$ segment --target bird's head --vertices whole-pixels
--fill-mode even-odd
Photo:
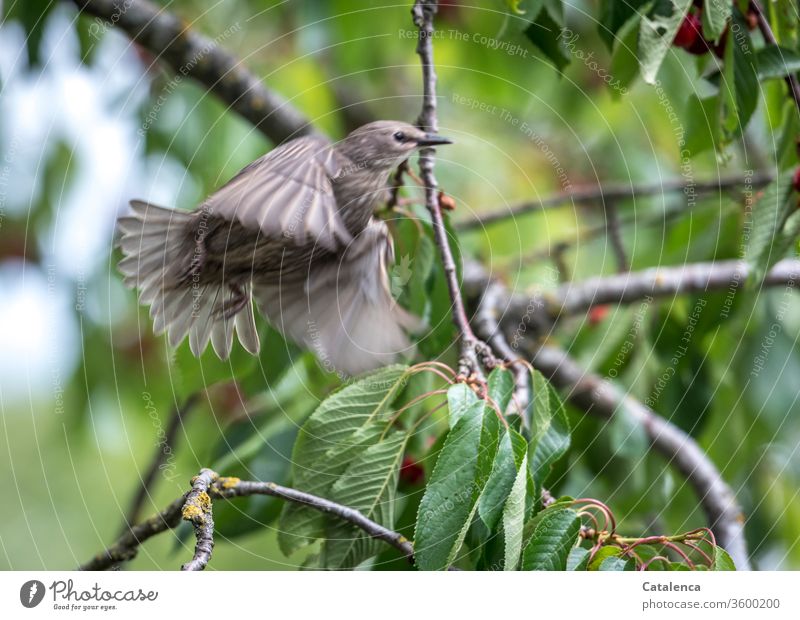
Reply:
[[[452,141],[439,135],[427,133],[407,123],[399,121],[376,121],[360,127],[349,134],[336,148],[357,165],[375,169],[393,169],[406,159],[416,150],[425,147],[452,143]]]

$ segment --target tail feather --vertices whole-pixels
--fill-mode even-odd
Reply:
[[[155,335],[166,332],[170,345],[176,348],[188,333],[191,352],[200,357],[211,339],[213,349],[221,359],[227,359],[232,347],[234,327],[244,348],[252,354],[258,354],[260,345],[255,323],[250,285],[240,287],[246,296],[246,303],[235,316],[227,316],[225,310],[233,305],[237,295],[226,284],[196,284],[184,276],[187,272],[187,243],[191,243],[191,219],[195,216],[190,212],[168,209],[139,201],[132,201],[131,214],[118,219],[120,238],[118,244],[124,256],[118,265],[125,284],[138,290],[140,303],[149,305]]]
[[[260,344],[255,322],[252,294],[252,288],[248,286],[246,290],[247,300],[245,307],[235,316],[235,326],[240,342],[247,351],[254,355],[258,354]]]

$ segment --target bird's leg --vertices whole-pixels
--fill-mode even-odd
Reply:
[[[249,300],[249,296],[245,292],[239,284],[230,284],[229,288],[233,294],[229,304],[224,302],[223,301],[222,315],[225,320],[230,319],[243,309]]]

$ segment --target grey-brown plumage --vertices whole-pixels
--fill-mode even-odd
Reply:
[[[386,224],[372,216],[376,207],[385,201],[389,173],[419,147],[450,142],[399,121],[378,121],[357,129],[336,145],[319,136],[302,137],[280,146],[240,171],[235,177],[191,212],[164,208],[133,200],[131,214],[119,219],[120,245],[125,258],[118,264],[127,284],[140,290],[140,302],[149,306],[156,334],[166,332],[172,346],[177,346],[188,333],[191,351],[199,357],[210,341],[219,358],[226,359],[231,351],[234,329],[244,348],[256,355],[260,346],[253,309],[253,297],[263,315],[286,336],[309,347],[324,363],[349,376],[392,362],[410,346],[406,333],[417,321],[397,305],[390,292],[388,270],[393,261],[393,246]]]

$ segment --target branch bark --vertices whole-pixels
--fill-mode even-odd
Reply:
[[[502,317],[524,318],[534,329],[546,327],[559,318],[586,313],[592,306],[604,304],[626,304],[649,297],[657,298],[680,294],[697,293],[728,289],[735,291],[745,284],[751,268],[745,261],[729,260],[696,263],[667,267],[656,267],[636,272],[591,278],[582,282],[565,284],[551,291],[536,291],[529,295],[511,294]],[[764,286],[793,285],[800,277],[800,259],[785,259],[775,264],[763,281]],[[471,269],[464,272],[469,276],[464,278],[467,286],[472,291],[483,286],[485,281],[480,276],[480,270]]]
[[[439,199],[434,169],[435,148],[429,147],[420,150],[419,159],[420,175],[425,187],[426,206],[431,215],[435,241],[441,255],[452,306],[451,311],[453,321],[459,333],[460,348],[459,375],[465,378],[476,376],[482,378],[481,366],[492,367],[497,363],[489,347],[474,335],[465,308],[458,280],[455,262],[450,248]],[[412,19],[418,30],[418,42],[416,51],[420,58],[423,74],[423,104],[417,123],[420,128],[427,132],[436,133],[438,129],[436,91],[437,78],[433,61],[433,43],[434,31],[433,20],[438,8],[437,0],[417,0],[412,9]]]
[[[128,0],[124,3],[114,0],[72,0],[83,13],[94,16],[125,31],[129,37],[164,61],[178,73],[190,76],[216,95],[273,141],[279,143],[313,131],[310,121],[283,98],[269,89],[234,56],[220,47],[212,40],[194,31],[175,15],[145,0]]]
[[[585,412],[608,419],[623,407],[642,426],[655,449],[680,471],[695,490],[707,516],[708,522],[718,541],[730,554],[739,569],[748,571],[750,567],[744,534],[744,518],[732,491],[722,478],[720,473],[692,438],[637,400],[625,393],[616,385],[582,369],[566,352],[551,346],[532,346],[532,365],[543,373],[555,386],[567,392],[567,399]],[[484,276],[486,282],[485,293],[480,299],[481,312],[492,312],[498,316],[508,304],[508,293],[501,287]],[[485,338],[493,338],[494,334],[480,332]]]
[[[483,228],[492,224],[524,215],[528,213],[545,209],[577,204],[606,203],[610,201],[617,204],[622,200],[673,193],[683,192],[688,189],[692,189],[696,195],[706,195],[717,191],[749,185],[755,188],[765,186],[773,180],[774,175],[762,172],[747,178],[740,175],[690,183],[685,179],[677,179],[655,184],[639,185],[627,184],[612,184],[582,188],[556,194],[538,201],[528,201],[502,209],[496,210],[469,220],[454,223],[454,229],[462,231]]]
[[[414,559],[413,545],[404,536],[369,519],[356,510],[317,496],[269,482],[245,481],[230,477],[221,477],[211,469],[203,469],[192,481],[192,489],[155,516],[131,528],[110,547],[79,567],[79,570],[106,570],[121,562],[131,560],[136,556],[139,545],[155,535],[177,527],[183,519],[193,523],[197,540],[192,560],[183,565],[182,570],[203,570],[210,559],[214,547],[212,505],[215,500],[256,495],[274,496],[289,501],[303,504],[351,523],[373,538],[383,541],[395,548],[413,563]]]

